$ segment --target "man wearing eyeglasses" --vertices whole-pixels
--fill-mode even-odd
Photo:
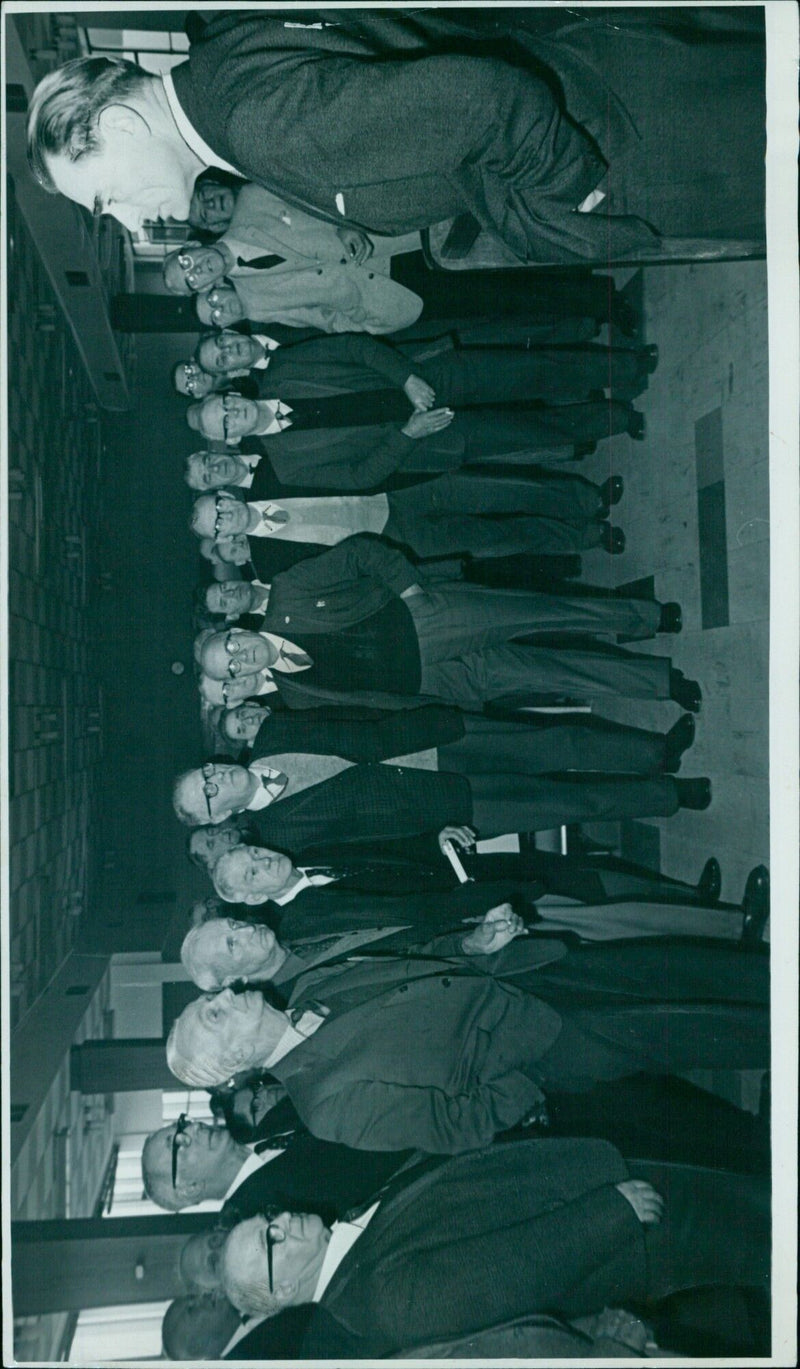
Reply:
[[[248,375],[223,381],[206,372],[196,359],[176,363],[172,371],[173,387],[178,395],[198,401],[216,391],[227,389],[252,399],[258,398],[258,386]]]
[[[388,494],[241,500],[232,489],[203,495],[194,502],[190,526],[196,536],[220,543],[234,534],[248,536],[250,557],[259,578],[275,573],[265,539],[294,542],[309,547],[334,545],[349,536],[364,532],[379,534],[409,547],[420,558],[448,555],[502,556],[533,551],[540,555],[569,553],[601,545],[610,553],[624,549],[624,533],[607,521],[611,501],[621,496],[622,480],[611,476],[600,486],[577,476],[553,476],[542,481],[465,475],[448,475]]]
[[[712,1284],[769,1292],[769,1181],[675,1164],[626,1159],[605,1140],[518,1141],[444,1162],[410,1164],[367,1203],[330,1228],[315,1214],[291,1210],[253,1217],[233,1228],[221,1253],[222,1285],[235,1307],[266,1320],[231,1345],[232,1359],[417,1358],[414,1347],[435,1340],[450,1341],[525,1318],[534,1357],[635,1359],[644,1352],[647,1334],[635,1317],[602,1317],[604,1307],[656,1303],[680,1290]],[[592,1323],[569,1323],[590,1314],[602,1314]]]
[[[222,1219],[247,1217],[270,1206],[301,1205],[308,1211],[321,1211],[329,1221],[378,1187],[403,1163],[407,1153],[360,1152],[310,1136],[298,1125],[292,1109],[287,1110],[293,1125],[275,1146],[259,1145],[257,1150],[235,1141],[226,1128],[188,1119],[185,1115],[148,1135],[141,1155],[145,1190],[150,1199],[169,1211],[179,1211],[209,1199],[222,1202]]]

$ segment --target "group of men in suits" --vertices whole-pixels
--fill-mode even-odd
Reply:
[[[759,241],[763,169],[757,136],[761,51],[755,34],[737,31],[724,76],[743,96],[725,109],[724,136],[703,142],[679,101],[697,78],[697,44],[668,21],[632,25],[621,77],[618,27],[590,21],[562,31],[517,12],[500,12],[491,48],[480,14],[393,10],[197,16],[188,60],[161,77],[100,57],[68,63],[40,81],[28,107],[29,162],[41,185],[137,230],[145,217],[193,218],[205,231],[164,260],[166,289],[196,296],[199,323],[211,329],[173,373],[191,428],[209,445],[186,459],[193,528],[215,577],[204,596],[211,623],[194,642],[201,690],[225,752],[176,778],[173,804],[219,897],[246,916],[206,918],[187,933],[181,959],[202,993],[171,1026],[166,1059],[181,1082],[218,1091],[228,1128],[181,1119],[148,1137],[142,1163],[148,1195],[174,1212],[209,1197],[222,1202],[219,1228],[185,1250],[181,1268],[192,1292],[164,1318],[165,1352],[179,1359],[645,1355],[665,1306],[696,1289],[721,1288],[736,1353],[763,1353],[768,1340],[769,1206],[765,1138],[736,1111],[668,1077],[690,1069],[768,1066],[768,962],[757,947],[768,909],[766,870],[752,872],[741,908],[719,904],[719,867],[709,861],[697,890],[612,862],[601,868],[522,850],[507,859],[472,854],[473,838],[594,819],[663,815],[709,805],[709,780],[677,778],[702,690],[661,656],[630,653],[622,643],[681,630],[680,606],[623,597],[493,589],[459,579],[461,559],[625,548],[609,516],[624,491],[615,476],[600,486],[530,464],[578,454],[614,431],[642,438],[644,419],[632,408],[659,356],[631,339],[637,322],[607,276],[546,281],[517,266],[685,255],[689,239]],[[585,716],[522,715],[519,708],[588,706],[608,695],[675,701],[684,714],[663,734]],[[452,218],[451,250],[490,240],[511,269],[492,274],[427,271],[425,232]],[[573,901],[547,921],[532,906],[542,887]],[[722,1138],[711,1156],[699,1133],[711,1109]],[[599,322],[610,322],[626,346],[595,345]],[[674,106],[676,138],[666,152],[657,135]],[[686,1137],[662,1122],[681,1107]],[[716,94],[701,63],[704,102]],[[675,1314],[662,1334],[681,1339]]]

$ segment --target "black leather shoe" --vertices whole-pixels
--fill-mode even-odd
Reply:
[[[671,669],[669,680],[669,697],[683,709],[693,713],[699,713],[702,701],[702,692],[698,682],[687,678],[679,670]]]
[[[675,781],[679,806],[683,808],[698,811],[706,810],[710,805],[712,796],[711,781],[705,777],[689,779],[679,779]]]
[[[758,946],[762,941],[764,929],[770,914],[770,877],[767,867],[760,865],[752,870],[748,876],[742,902],[744,921],[739,945],[746,948]]]
[[[665,737],[665,761],[664,768],[666,773],[674,773],[678,771],[683,754],[693,743],[695,739],[695,722],[692,713],[686,713],[679,719],[667,733]]]
[[[641,349],[642,363],[646,374],[653,374],[658,366],[659,358],[659,350],[657,344],[650,344]]]
[[[711,904],[718,902],[721,891],[721,870],[717,858],[711,857],[706,862],[696,885],[696,891],[698,896],[704,903]]]
[[[644,414],[633,409],[627,421],[627,430],[628,434],[633,440],[642,441],[646,434],[646,419]]]
[[[599,495],[603,508],[607,510],[620,502],[624,492],[624,479],[618,475],[611,475],[599,486]]]
[[[610,323],[625,337],[635,337],[639,331],[640,323],[638,314],[634,307],[617,291],[611,302],[610,315]]]
[[[661,604],[661,614],[657,630],[660,633],[678,634],[682,629],[682,612],[681,605],[674,601]]]
[[[600,546],[611,555],[617,555],[624,552],[626,543],[625,535],[622,529],[617,526],[613,526],[605,521],[601,526],[601,537]]]

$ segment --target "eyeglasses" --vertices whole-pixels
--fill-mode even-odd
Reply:
[[[243,645],[240,638],[230,631],[226,634],[224,645],[225,651],[229,658],[227,669],[229,675],[232,679],[238,676],[242,673],[243,667],[242,663],[238,658],[238,654],[241,650]]]
[[[213,817],[210,800],[219,794],[219,788],[217,784],[211,782],[211,778],[216,772],[216,766],[210,762],[205,764],[201,768],[201,773],[204,779],[203,792],[206,801],[209,818]],[[225,687],[223,684],[223,697],[227,704],[227,699],[225,696]]]
[[[285,1234],[281,1227],[277,1226],[273,1221],[268,1220],[265,1233],[266,1239],[268,1274],[268,1284],[270,1292],[274,1292],[273,1281],[273,1249],[275,1245],[283,1243],[285,1239]]]
[[[223,523],[223,514],[230,511],[231,505],[234,501],[227,494],[217,494],[215,498],[215,508],[214,537],[218,538],[222,529]]]
[[[173,1190],[177,1185],[177,1174],[179,1153],[181,1148],[178,1142],[180,1136],[187,1130],[189,1123],[188,1115],[182,1112],[177,1121],[173,1138],[171,1152],[171,1173]]]

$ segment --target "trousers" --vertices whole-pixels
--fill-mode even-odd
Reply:
[[[486,477],[465,472],[407,487],[389,494],[389,518],[382,535],[409,546],[420,558],[463,553],[480,556],[498,556],[530,551],[547,555],[578,551],[598,545],[603,532],[598,517],[601,507],[599,487],[578,476],[554,476],[545,480]]]

